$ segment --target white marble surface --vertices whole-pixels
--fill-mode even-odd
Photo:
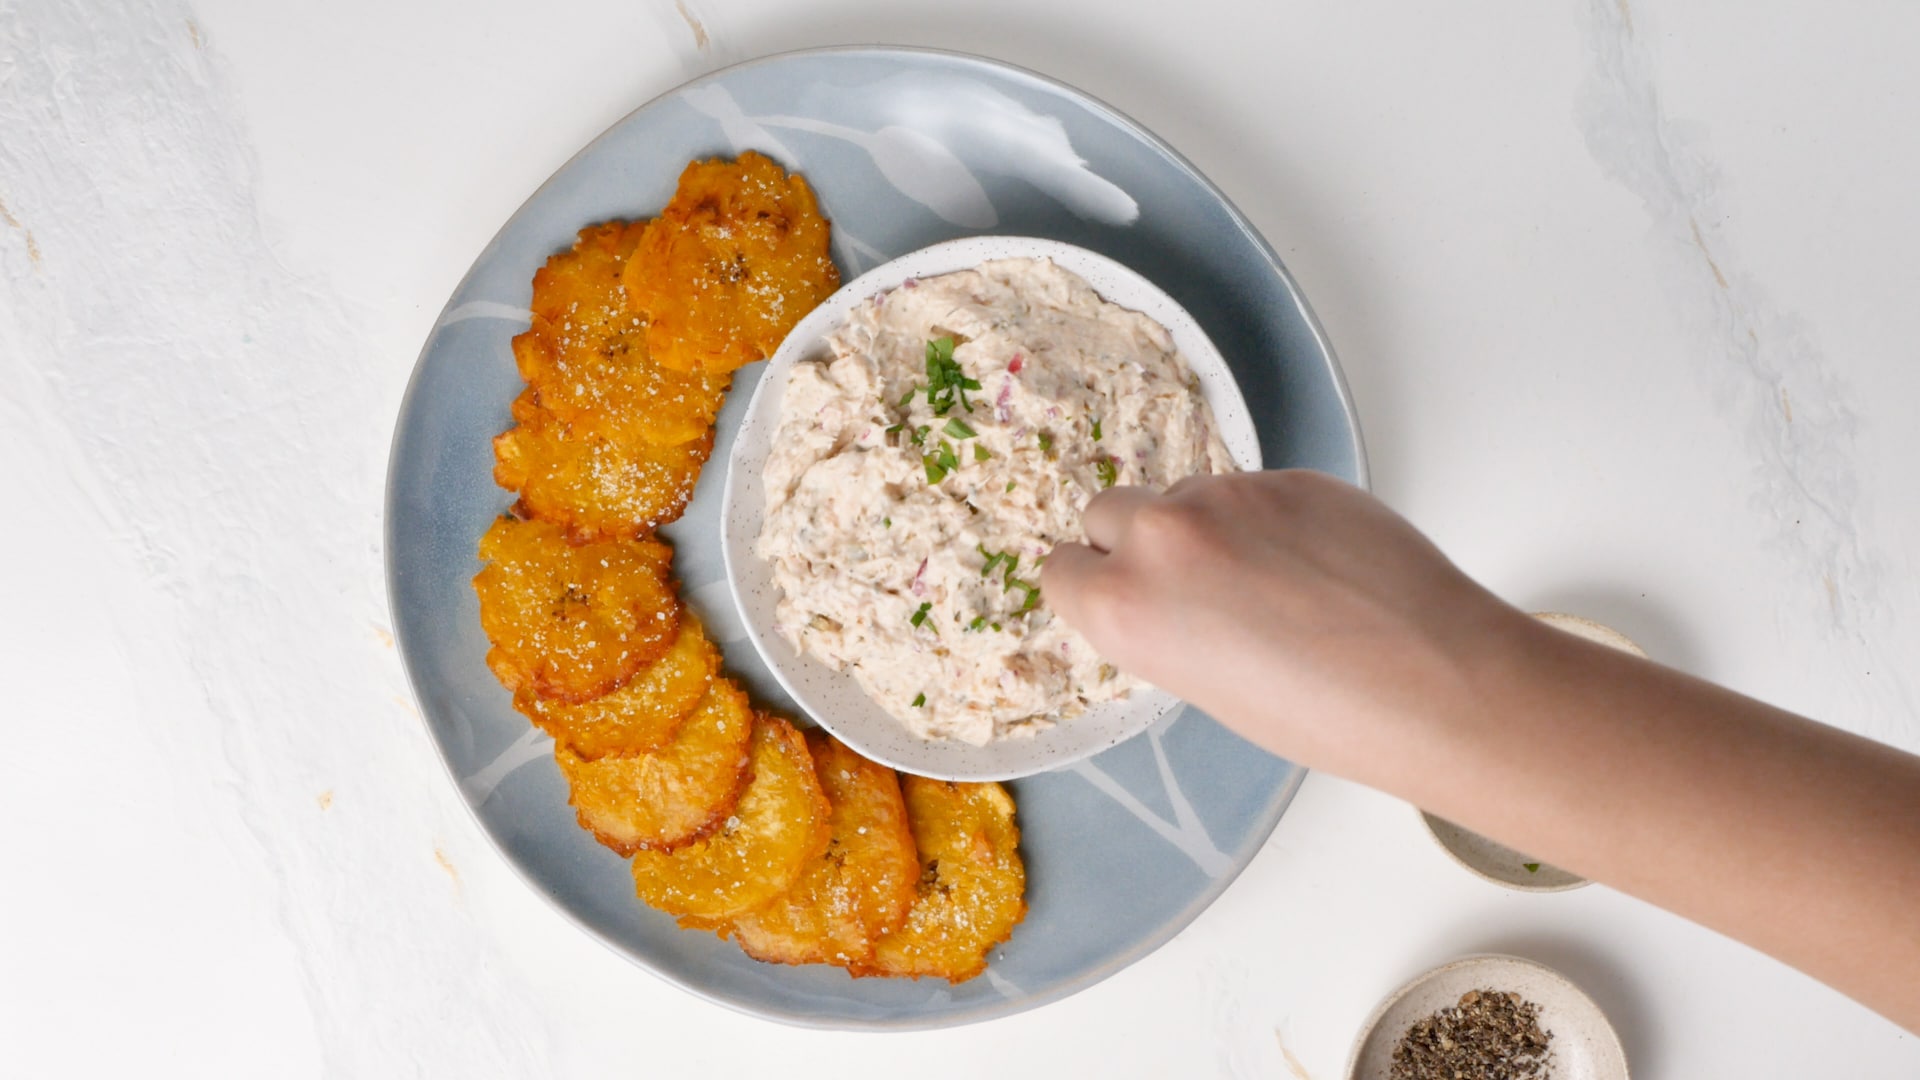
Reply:
[[[1225,188],[1290,262],[1340,351],[1366,426],[1378,490],[1516,604],[1576,611],[1619,626],[1660,658],[1762,697],[1919,750],[1920,472],[1919,143],[1920,15],[1911,5],[1613,1],[1586,4],[1189,3],[595,0],[521,4],[0,1],[0,439],[14,500],[0,549],[0,679],[9,689],[0,783],[0,1038],[6,1075],[383,1076],[869,1076],[912,1065],[921,1076],[1338,1077],[1357,1022],[1402,979],[1456,954],[1498,947],[1561,967],[1613,1014],[1639,1077],[1920,1076],[1920,1040],[1766,958],[1603,888],[1521,897],[1472,879],[1430,845],[1407,806],[1314,776],[1247,875],[1172,945],[1066,1003],[978,1028],[887,1038],[793,1031],[684,998],[586,939],[509,873],[458,803],[410,704],[387,627],[377,539],[387,436],[411,362],[441,303],[499,222],[578,145],[651,95],[722,63],[800,45],[886,40],[983,52],[1046,71],[1111,102],[1168,138]]]

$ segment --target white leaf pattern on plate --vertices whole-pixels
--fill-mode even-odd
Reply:
[[[493,301],[479,300],[462,304],[446,313],[436,325],[436,329],[475,319],[495,319],[529,325],[533,314],[525,307]]]
[[[680,98],[696,110],[716,120],[736,155],[746,150],[756,150],[789,164],[799,160],[798,156],[776,137],[744,112],[730,92],[718,82],[684,88]]]
[[[892,103],[899,112],[925,121],[925,129],[959,159],[984,172],[1017,177],[1043,191],[1079,217],[1115,226],[1131,225],[1139,216],[1138,204],[1123,188],[1097,173],[1075,149],[1060,118],[1033,111],[1007,95],[974,80],[934,75],[920,75],[885,79],[873,89],[877,96]]]
[[[726,581],[722,578],[688,589],[686,602],[699,613],[709,638],[719,644],[728,645],[747,641],[748,635]]]
[[[1095,764],[1098,758],[1076,762],[1070,769],[1132,814],[1189,858],[1210,878],[1218,878],[1229,871],[1232,861],[1216,846],[1182,790],[1161,742],[1161,736],[1186,710],[1180,708],[1149,729],[1147,735],[1154,754],[1160,779],[1176,820],[1170,823],[1149,808],[1136,796]]]
[[[874,88],[877,97],[896,102],[900,114],[939,119],[929,130],[889,124],[871,132],[808,117],[748,114],[725,88],[713,84],[691,88],[682,95],[687,104],[717,120],[736,153],[747,148],[777,153],[787,161],[798,160],[768,128],[799,131],[845,141],[866,151],[883,177],[900,192],[953,225],[988,230],[1000,220],[973,169],[1020,178],[1049,194],[1078,216],[1112,225],[1129,225],[1139,217],[1138,204],[1123,188],[1094,172],[1073,147],[1060,119],[1034,112],[1004,94],[968,79],[918,78],[909,80],[891,79]]]
[[[883,177],[899,191],[950,223],[966,228],[989,229],[998,224],[999,218],[979,181],[964,163],[942,144],[923,133],[892,125],[871,133],[808,118],[787,116],[759,117],[764,125],[831,137],[854,144],[866,151]]]
[[[874,266],[882,264],[893,258],[890,254],[864,241],[836,223],[832,231],[832,243],[847,250],[841,259],[851,270],[854,277]]]
[[[484,767],[460,782],[462,792],[470,805],[477,808],[486,802],[506,778],[521,767],[549,755],[552,739],[539,729],[529,726],[518,738]]]
[[[1022,996],[1025,992],[1016,984],[1001,974],[991,966],[984,973],[989,983],[1007,999],[1012,1000]]]

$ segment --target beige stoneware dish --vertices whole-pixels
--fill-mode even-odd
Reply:
[[[1492,990],[1515,993],[1539,1007],[1539,1024],[1551,1034],[1549,1074],[1555,1080],[1627,1080],[1629,1073],[1623,1048],[1607,1017],[1583,991],[1557,972],[1534,961],[1509,955],[1481,954],[1452,961],[1411,980],[1387,997],[1363,1024],[1350,1056],[1345,1076],[1350,1080],[1389,1080],[1393,1051],[1412,1024],[1458,1002],[1467,991]]]

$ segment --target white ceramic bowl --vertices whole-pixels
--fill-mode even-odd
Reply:
[[[1256,428],[1226,363],[1193,318],[1161,289],[1115,260],[1072,245],[1033,238],[995,236],[963,238],[920,249],[871,270],[841,288],[795,326],[767,365],[747,408],[733,448],[721,508],[723,553],[729,585],[750,639],[777,679],[813,720],[864,755],[910,773],[959,780],[1009,779],[1051,770],[1091,756],[1141,732],[1180,703],[1157,689],[1138,691],[1125,700],[1104,704],[1030,737],[1004,739],[983,747],[918,737],[868,697],[851,675],[837,672],[795,649],[774,631],[777,591],[770,568],[754,551],[766,509],[761,469],[777,427],[789,369],[797,361],[825,356],[825,336],[840,326],[853,305],[908,280],[968,269],[995,258],[1044,257],[1086,279],[1106,300],[1145,314],[1165,326],[1198,380],[1234,462],[1247,471],[1262,467]]]

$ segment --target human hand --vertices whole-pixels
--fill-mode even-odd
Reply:
[[[1283,471],[1189,478],[1165,493],[1114,487],[1090,501],[1084,520],[1089,544],[1056,547],[1041,571],[1051,607],[1123,670],[1174,692],[1273,752],[1396,794],[1467,827],[1688,916],[1788,961],[1920,1032],[1920,838],[1920,759],[1548,627],[1505,605],[1465,576],[1409,524],[1367,494],[1319,473]]]
[[[1293,759],[1387,786],[1392,777],[1366,775],[1368,769],[1407,756],[1369,753],[1384,740],[1404,740],[1415,717],[1441,719],[1448,708],[1471,708],[1483,649],[1526,620],[1457,570],[1434,545],[1376,499],[1337,479],[1310,471],[1290,470],[1189,478],[1161,494],[1142,488],[1111,488],[1090,501],[1084,519],[1089,544],[1057,546],[1043,566],[1043,590],[1054,610],[1120,668],[1194,703],[1253,741]]]

